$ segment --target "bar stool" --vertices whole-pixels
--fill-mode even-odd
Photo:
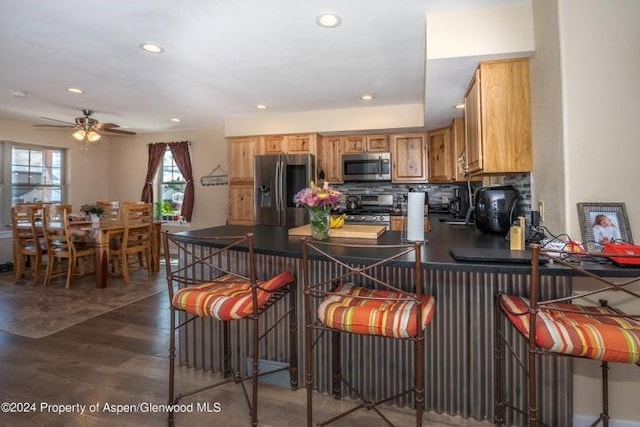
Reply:
[[[296,278],[292,272],[285,271],[265,280],[257,280],[253,233],[237,236],[189,237],[189,242],[185,242],[175,235],[164,231],[163,240],[171,313],[171,332],[169,354],[169,405],[175,405],[183,398],[233,382],[241,385],[248,404],[252,427],[257,425],[258,401],[258,377],[288,369],[290,376],[290,385],[293,390],[298,388],[297,369]],[[175,384],[176,332],[196,318],[212,318],[222,321],[223,330],[221,354],[223,361],[222,371],[224,379],[212,384],[175,395]],[[289,319],[289,358],[287,366],[261,371],[259,366],[260,344],[269,332],[275,331],[276,326]],[[233,367],[231,349],[230,322],[244,320],[250,321],[251,337],[251,372],[242,375],[240,367]],[[274,315],[265,316],[268,310],[275,306],[288,295],[288,306],[282,315],[269,324]],[[250,397],[244,384],[245,380],[251,380],[252,386]],[[177,249],[180,261],[176,264],[170,255]],[[168,426],[174,425],[174,413],[168,412]],[[202,246],[210,246],[209,253],[203,253]],[[177,324],[177,313],[182,314]]]
[[[359,409],[372,410],[389,425],[394,425],[377,407],[381,404],[413,393],[417,426],[421,426],[424,407],[424,331],[433,319],[436,304],[433,296],[423,294],[423,286],[420,241],[409,245],[378,245],[344,244],[318,241],[302,238],[305,314],[305,371],[307,394],[307,426],[313,425],[314,349],[325,332],[331,333],[331,361],[333,376],[332,386],[334,397],[341,398],[343,384],[354,395],[361,399],[361,403],[316,425],[322,426],[338,420]],[[352,384],[351,379],[343,375],[340,337],[341,333],[376,336],[391,339],[410,340],[413,344],[414,360],[413,379],[414,385],[408,389],[375,401],[368,398]],[[412,274],[407,275],[407,283],[390,284],[389,279],[392,275],[393,263],[399,259],[412,261]],[[359,254],[371,261],[349,263],[339,260],[336,255],[346,251]],[[400,287],[413,289],[408,292]]]
[[[532,265],[529,297],[501,294],[496,295],[495,312],[495,366],[496,376],[495,399],[495,425],[513,424],[512,420],[505,420],[505,410],[510,409],[510,415],[520,414],[526,417],[530,427],[541,425],[545,415],[538,403],[538,364],[540,356],[565,356],[601,360],[602,380],[602,412],[592,426],[602,423],[605,427],[609,426],[608,399],[608,363],[612,362],[640,364],[640,315],[628,314],[605,299],[615,293],[628,299],[640,299],[640,295],[637,291],[630,289],[630,285],[640,282],[640,277],[611,278],[598,276],[594,271],[607,276],[630,276],[626,271],[598,268],[598,264],[611,263],[603,253],[582,255],[553,250],[544,250],[538,245],[532,245]],[[540,300],[540,257],[552,258],[555,263],[567,267],[567,273],[577,277],[588,277],[600,286],[592,290],[576,292],[567,297],[544,301]],[[518,397],[506,395],[504,381],[505,350],[525,372],[528,384],[526,391],[527,411],[512,403]],[[516,342],[510,342],[507,338],[513,329],[527,342],[527,351],[518,354]],[[621,256],[640,264],[640,256]],[[520,387],[514,385],[510,394]],[[588,265],[597,267],[588,271]]]

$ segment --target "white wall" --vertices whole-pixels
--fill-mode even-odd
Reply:
[[[192,230],[226,224],[228,201],[228,185],[212,186],[201,186],[200,177],[209,174],[218,164],[227,172],[227,146],[222,129],[207,129],[183,131],[141,134],[131,137],[113,137],[110,146],[111,167],[108,179],[110,188],[109,195],[112,200],[140,200],[142,189],[146,174],[148,156],[147,145],[151,143],[179,141],[187,140],[191,143],[190,152],[194,176],[195,194],[194,213],[191,224]]]
[[[69,166],[67,176],[67,180],[69,187],[68,202],[79,208],[81,204],[109,197],[109,186],[108,179],[111,166],[109,149],[110,143],[110,138],[105,136],[87,152],[81,151],[76,140],[72,138],[70,130],[66,129],[61,130],[33,127],[31,123],[15,120],[0,118],[0,140],[62,148],[69,148],[68,153]]]
[[[270,113],[268,110],[255,115],[239,117],[229,117],[225,119],[225,136],[264,135],[286,133],[301,133],[353,131],[379,130],[409,128],[421,128],[424,123],[424,110],[421,104],[372,107],[349,109],[316,111],[281,114]]]
[[[580,230],[576,202],[626,202],[633,235],[640,236],[640,193],[634,188],[637,174],[637,160],[640,156],[640,122],[635,111],[637,101],[640,97],[640,80],[636,77],[640,66],[640,2],[636,0],[534,0],[534,21],[536,37],[536,52],[531,59],[534,163],[534,198],[545,200],[545,225],[558,234],[565,232],[579,240]],[[616,421],[610,425],[622,425],[621,420],[640,422],[640,406],[637,402],[640,391],[640,370],[634,366],[612,363],[610,371],[610,414]],[[597,417],[601,407],[599,390],[600,372],[598,361],[576,360],[574,364],[574,409],[576,425],[585,425],[587,419]]]

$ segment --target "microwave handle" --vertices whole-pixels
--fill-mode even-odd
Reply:
[[[382,156],[379,156],[378,161],[378,175],[382,175],[383,171],[383,163]]]

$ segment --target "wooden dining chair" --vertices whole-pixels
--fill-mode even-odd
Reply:
[[[125,282],[130,283],[129,269],[131,265],[130,261],[130,257],[135,255],[138,262],[142,268],[147,269],[147,274],[151,275],[151,248],[153,211],[151,203],[136,203],[134,204],[125,204],[122,209],[122,222],[124,226],[124,230],[122,234],[122,240],[119,248],[111,250],[111,256],[117,272],[121,271]]]
[[[13,242],[14,268],[14,279],[17,284],[24,275],[30,272],[34,284],[38,283],[43,260],[46,253],[46,243],[43,236],[41,218],[39,218],[41,206],[26,204],[19,204],[11,208]],[[26,270],[29,265],[29,271]]]
[[[254,251],[254,237],[252,233],[243,235],[191,237],[192,242],[182,242],[180,238],[164,231],[163,239],[171,316],[171,331],[169,353],[169,407],[178,407],[181,400],[189,396],[227,384],[236,383],[242,387],[249,409],[250,422],[252,426],[258,426],[258,382],[260,377],[278,372],[288,372],[291,389],[298,389],[298,373],[296,279],[293,272],[275,268],[269,277],[257,278],[257,256]],[[189,332],[187,328],[192,321],[202,322],[209,318],[212,322],[211,337],[217,344],[211,344],[211,351],[216,354],[220,365],[211,369],[222,371],[223,378],[212,377],[212,384],[189,390],[187,386],[176,394],[175,367],[177,333],[181,330],[185,335]],[[289,355],[273,355],[272,343],[288,336]],[[259,359],[261,355],[278,362],[281,366],[263,366]],[[236,342],[232,345],[232,329],[243,334],[242,345]],[[203,252],[200,246],[193,246],[193,240],[198,240],[209,246],[208,252]],[[171,249],[179,252],[179,261],[171,259]],[[174,412],[168,414],[168,425],[172,426],[174,422]],[[245,381],[251,381],[251,390],[246,390]],[[214,417],[210,424],[217,424]],[[288,321],[288,332],[284,327]]]
[[[328,425],[360,409],[372,410],[388,425],[393,425],[378,407],[386,402],[406,396],[412,396],[416,414],[416,426],[421,426],[425,399],[424,395],[425,329],[432,322],[436,305],[434,297],[423,292],[423,268],[421,264],[421,242],[408,245],[387,245],[355,244],[317,241],[304,237],[302,241],[302,261],[304,278],[305,336],[307,407],[307,427],[313,426],[313,397],[316,363],[327,366],[327,360],[331,360],[333,394],[337,400],[345,389],[351,397],[360,399],[360,404],[345,405],[345,411],[316,425]],[[401,372],[393,371],[393,363],[389,364],[389,370],[379,374],[390,377],[401,374],[410,376],[413,380],[413,386],[405,390],[394,390],[390,396],[376,398],[384,394],[382,390],[357,390],[357,374],[343,370],[343,363],[351,360],[351,356],[342,352],[344,346],[350,352],[364,336],[373,336],[379,339],[403,340],[412,344],[412,353],[413,366]],[[397,260],[409,261],[413,269],[401,280],[392,280],[393,274],[389,271]],[[364,261],[342,261],[337,254],[351,253],[370,254]],[[314,362],[314,354],[318,347],[330,350],[320,356],[321,362]],[[325,333],[330,339],[330,345],[318,346]],[[312,263],[322,267],[313,268]]]
[[[120,221],[120,201],[112,201],[100,200],[96,202],[96,206],[103,208],[103,213],[101,216],[101,220]]]
[[[69,216],[72,211],[72,206],[67,204],[60,205],[48,205],[43,208],[43,221],[44,231],[47,247],[47,267],[44,285],[48,285],[53,277],[66,276],[66,288],[71,288],[72,276],[86,274],[95,257],[95,242],[83,237],[86,235],[82,233],[76,236],[69,225]]]
[[[622,307],[640,303],[639,277],[620,269],[597,268],[605,264],[611,264],[611,260],[603,253],[587,254],[578,254],[554,250],[545,250],[535,243],[532,248],[531,278],[529,292],[526,296],[503,294],[496,295],[495,310],[495,372],[495,426],[522,424],[527,420],[530,427],[542,425],[556,425],[539,400],[541,370],[552,363],[541,363],[541,357],[573,357],[600,361],[602,382],[601,394],[602,406],[600,415],[592,425],[609,426],[608,369],[611,362],[640,365],[640,314],[629,314]],[[540,287],[541,268],[539,261],[542,257],[552,259],[556,266],[564,266],[566,274],[573,276],[591,287],[584,290],[574,290],[571,295],[563,298],[544,299],[545,290]],[[504,380],[507,361],[511,369],[521,369],[525,371],[528,384],[507,384]],[[640,264],[640,255],[622,255],[621,259]],[[515,402],[526,400],[526,408],[520,407]],[[522,400],[518,393],[527,395]],[[597,267],[589,270],[589,265]]]

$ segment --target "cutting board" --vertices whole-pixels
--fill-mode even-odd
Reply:
[[[384,225],[368,225],[346,224],[340,228],[330,229],[329,233],[329,237],[344,238],[353,238],[376,239],[385,232],[386,228]],[[295,227],[288,230],[288,234],[291,236],[311,236],[311,229],[309,224],[306,225]]]

